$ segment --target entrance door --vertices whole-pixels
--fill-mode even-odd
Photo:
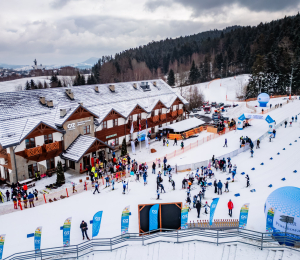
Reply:
[[[28,165],[28,172],[29,178],[34,178],[35,176],[35,172],[39,171],[38,170],[37,165],[37,163],[35,163],[31,165]]]
[[[10,182],[10,178],[9,171],[8,169],[4,167],[4,171],[5,179],[6,181]]]
[[[84,156],[83,159],[83,164],[85,170],[86,168],[87,167],[85,166],[90,165],[90,155],[86,155],[88,156]]]

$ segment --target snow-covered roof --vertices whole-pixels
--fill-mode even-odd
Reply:
[[[149,80],[150,91],[145,91],[140,87],[142,82],[114,83],[116,92],[112,92],[109,88],[110,84],[92,85],[88,85],[73,87],[71,89],[74,94],[74,98],[72,101],[66,93],[66,88],[53,88],[47,89],[27,90],[16,92],[8,92],[0,93],[0,144],[5,148],[19,143],[24,134],[23,130],[31,129],[29,126],[41,121],[50,126],[59,129],[62,125],[77,108],[79,103],[83,103],[83,107],[98,117],[96,119],[100,124],[108,113],[113,109],[125,118],[129,116],[133,109],[138,105],[148,113],[150,113],[159,100],[168,108],[172,105],[178,97],[185,105],[189,103],[162,80]],[[53,100],[53,108],[48,107],[40,103],[40,96],[45,97],[46,101]],[[67,109],[67,113],[62,119],[60,116],[60,109]],[[95,86],[98,86],[99,91],[95,92]],[[137,88],[133,88],[133,83],[137,84]]]
[[[195,118],[190,118],[176,123],[161,127],[159,130],[166,129],[173,129],[174,132],[183,132],[197,127],[206,123],[203,120]]]
[[[86,135],[79,135],[69,146],[66,151],[61,154],[61,157],[65,159],[73,161],[78,162],[92,145],[97,140],[105,145],[109,147],[109,146],[100,140],[95,137],[93,137]]]

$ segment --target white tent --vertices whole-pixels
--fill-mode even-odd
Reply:
[[[195,118],[190,118],[176,123],[164,126],[160,128],[159,129],[159,130],[168,129],[172,129],[175,133],[184,132],[189,130],[200,126],[206,123],[203,120]]]

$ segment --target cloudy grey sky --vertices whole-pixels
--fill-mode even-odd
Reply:
[[[19,64],[31,64],[35,57],[39,63],[48,64],[63,64],[80,62],[92,57],[100,57],[104,55],[112,55],[123,50],[145,44],[153,40],[155,41],[170,37],[184,36],[212,29],[221,29],[233,25],[256,25],[261,22],[266,22],[289,15],[295,15],[300,8],[300,0],[8,0],[0,0],[0,63]]]

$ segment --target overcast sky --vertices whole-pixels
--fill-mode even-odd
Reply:
[[[66,64],[84,61],[91,57],[100,57],[104,55],[112,55],[123,50],[145,44],[153,40],[155,41],[171,37],[183,36],[213,29],[221,29],[233,25],[254,25],[291,15],[295,15],[300,8],[300,0],[6,0],[0,0],[0,63],[17,64],[32,64],[35,57],[39,64]]]

